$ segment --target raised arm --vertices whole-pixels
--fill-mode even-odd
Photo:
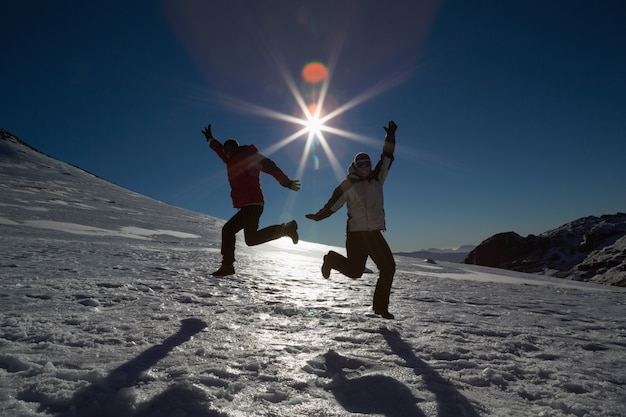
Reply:
[[[227,159],[223,149],[222,143],[213,136],[212,131],[212,125],[210,124],[201,131],[210,147],[220,158],[223,162],[227,163]]]
[[[395,134],[397,127],[396,123],[393,121],[389,121],[388,126],[383,127],[386,133],[385,141],[383,147],[383,156],[389,157],[393,159],[393,155],[395,150]]]

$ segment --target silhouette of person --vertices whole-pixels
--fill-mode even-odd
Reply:
[[[226,140],[223,145],[213,136],[210,123],[202,132],[211,148],[226,165],[228,178],[231,188],[231,196],[234,207],[239,210],[232,216],[222,228],[222,240],[221,245],[222,263],[220,268],[211,275],[216,276],[224,276],[234,274],[236,232],[243,230],[246,244],[251,247],[286,236],[291,238],[294,244],[298,243],[297,223],[293,220],[287,223],[269,226],[259,230],[259,221],[264,209],[264,197],[260,183],[260,173],[264,172],[272,176],[283,186],[294,191],[300,191],[300,181],[290,179],[273,161],[259,153],[255,145],[241,145],[234,139]]]
[[[386,229],[383,199],[383,186],[394,158],[396,123],[391,120],[385,128],[386,134],[381,156],[373,170],[371,159],[368,154],[361,152],[356,155],[348,170],[348,175],[335,189],[331,197],[321,210],[314,214],[307,214],[306,217],[312,220],[319,221],[328,217],[347,204],[346,257],[334,251],[330,251],[324,256],[321,270],[324,278],[329,278],[330,272],[334,269],[351,278],[359,278],[363,274],[367,258],[370,256],[379,269],[379,274],[373,299],[373,309],[375,313],[387,319],[395,318],[388,310],[390,293],[396,266],[392,252],[381,232]]]

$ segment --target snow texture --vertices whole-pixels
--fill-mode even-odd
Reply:
[[[218,266],[221,220],[176,208],[113,185],[77,168],[47,157],[5,134],[0,147],[0,416],[344,416],[360,414],[391,417],[562,416],[626,416],[626,352],[625,293],[623,289],[480,267],[398,256],[391,308],[397,320],[385,320],[371,313],[370,306],[377,270],[355,281],[333,272],[327,281],[320,274],[321,258],[330,247],[303,241],[294,246],[288,238],[257,247],[237,246],[237,275],[220,279],[209,276]]]

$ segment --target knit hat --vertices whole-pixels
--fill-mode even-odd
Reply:
[[[230,153],[237,149],[239,147],[239,143],[234,139],[229,139],[225,141],[223,145],[223,149],[224,153]]]
[[[366,153],[362,152],[358,153],[357,153],[354,159],[355,164],[357,161],[366,160],[371,160],[370,156]]]

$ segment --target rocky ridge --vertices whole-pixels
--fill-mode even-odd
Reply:
[[[626,213],[611,214],[581,218],[557,228],[538,235],[521,236],[514,232],[499,233],[485,240],[469,253],[464,263],[474,264],[531,273],[536,273],[563,278],[626,287]]]

